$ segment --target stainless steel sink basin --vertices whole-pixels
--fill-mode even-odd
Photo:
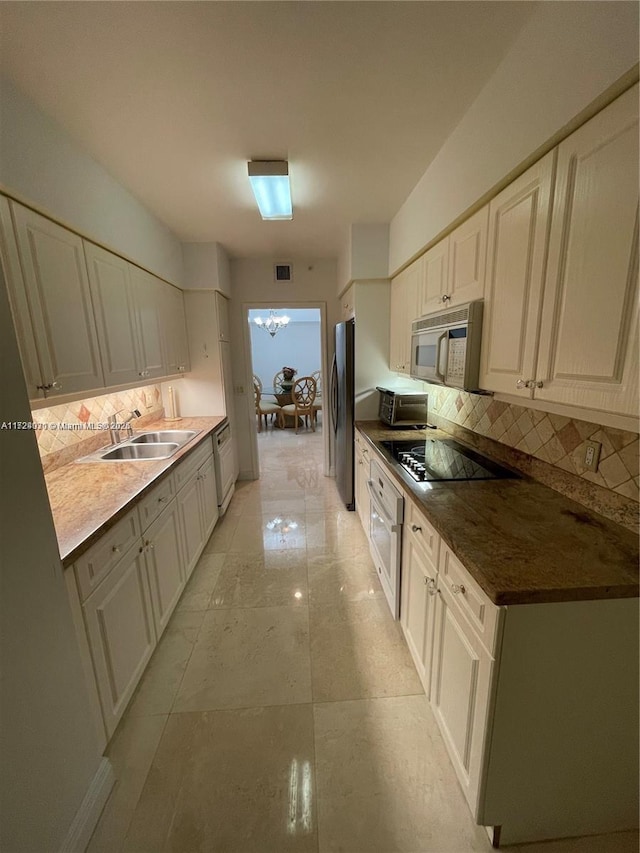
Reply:
[[[136,436],[129,442],[132,444],[147,444],[167,442],[173,442],[182,446],[192,439],[198,432],[194,430],[161,430],[148,432]]]
[[[139,434],[117,445],[101,449],[76,461],[83,462],[120,461],[162,459],[170,457],[193,438],[199,434],[200,430],[157,430]]]
[[[174,454],[179,448],[179,443],[166,443],[140,444],[136,444],[130,443],[121,445],[101,454],[98,459],[105,460],[133,460],[158,459],[167,458]]]

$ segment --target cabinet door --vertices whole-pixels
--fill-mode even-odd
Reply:
[[[534,392],[537,398],[623,414],[638,415],[638,89],[636,85],[559,145],[557,174],[540,340],[540,350],[536,380],[544,384]]]
[[[98,389],[104,386],[94,315],[81,238],[64,228],[12,201],[11,206],[37,353],[47,397],[59,394]]]
[[[130,264],[130,272],[134,295],[140,343],[142,367],[145,377],[151,378],[166,375],[165,360],[163,349],[163,324],[164,320],[163,303],[163,291],[164,283],[145,271]]]
[[[198,478],[200,509],[202,522],[203,540],[206,544],[214,528],[218,518],[218,499],[216,485],[214,462],[213,455],[198,470]],[[225,450],[233,452],[232,446],[228,444]]]
[[[418,304],[419,290],[422,273],[422,259],[418,259],[392,281],[391,286],[390,327],[390,368],[394,371],[409,374],[411,365],[411,324],[419,314]]]
[[[85,602],[83,608],[84,617],[97,680],[101,704],[108,736],[112,734],[139,680],[156,644],[151,604],[143,556],[138,546],[134,546],[105,580]]]
[[[480,388],[531,397],[534,391],[528,383],[535,378],[539,323],[542,301],[549,220],[555,161],[555,152],[551,152],[494,198],[489,205],[489,228],[487,272],[484,310]]]
[[[218,334],[219,340],[229,342],[230,340],[229,317],[228,299],[224,295],[217,291],[216,290],[215,295],[216,312],[217,318]]]
[[[188,579],[199,557],[204,541],[200,504],[198,472],[194,471],[191,477],[178,494],[176,498],[182,535],[185,576]]]
[[[409,648],[424,688],[426,696],[430,697],[432,652],[433,646],[434,600],[437,571],[435,567],[424,555],[415,543],[411,535],[407,530],[403,542],[400,619]]]
[[[8,200],[4,196],[0,196],[0,259],[4,273],[24,374],[30,401],[44,398],[43,381],[36,348],[34,334],[14,230]]]
[[[185,585],[178,508],[177,502],[173,501],[144,534],[145,546],[145,558],[151,596],[156,634],[158,639],[163,632]]]
[[[364,441],[356,436],[354,455],[355,465],[355,488],[356,508],[361,523],[368,539],[369,537],[370,513],[370,498],[367,483],[370,477],[370,470],[369,453],[368,448],[364,446]]]
[[[106,386],[110,386],[139,381],[142,369],[137,322],[128,262],[94,244],[83,241],[93,304],[95,312],[98,337]]]
[[[163,330],[166,370],[170,374],[188,372],[190,365],[183,292],[181,290],[167,283],[163,283],[164,315]]]
[[[431,692],[431,704],[459,781],[474,817],[478,814],[478,797],[481,777],[493,660],[459,610],[447,585],[439,582],[435,608],[435,621]]]
[[[449,237],[449,260],[447,294],[447,304],[451,306],[482,298],[484,294],[488,217],[488,206],[485,206],[451,233]]]
[[[447,293],[448,281],[449,249],[449,238],[447,237],[431,248],[423,257],[423,272],[420,286],[419,305],[419,312],[420,316],[436,311],[442,308],[443,301],[442,297]]]

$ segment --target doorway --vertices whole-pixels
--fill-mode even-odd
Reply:
[[[324,378],[326,374],[326,333],[324,304],[265,303],[245,305],[247,359],[251,372],[251,389],[258,385],[261,413],[259,417],[254,405],[252,413],[252,442],[255,454],[253,466],[256,478],[268,474],[271,482],[277,479],[281,489],[287,486],[287,459],[306,460],[304,466],[291,466],[291,476],[296,477],[296,488],[304,484],[297,482],[303,476],[308,488],[317,477],[329,474],[326,395],[324,391]],[[312,427],[311,418],[299,419],[296,433],[296,418],[284,406],[292,404],[290,382],[311,376],[315,381],[315,432]],[[290,373],[282,368],[292,368],[293,380],[289,379]]]

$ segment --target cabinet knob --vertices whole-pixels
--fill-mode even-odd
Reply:
[[[533,381],[531,386],[530,387],[542,388],[544,383],[542,382],[544,381]]]
[[[465,594],[466,590],[465,586],[461,584],[460,585],[456,584],[452,584],[451,589],[454,594],[458,594],[460,593]]]
[[[168,498],[165,496],[158,498],[158,503],[162,503],[166,502]]]
[[[414,524],[412,524],[411,528],[413,532],[421,532],[422,530],[423,529],[419,526]]]
[[[121,551],[121,547],[118,545],[114,545],[112,548],[112,552],[115,553],[120,553]]]
[[[521,390],[529,387],[529,381],[526,381],[522,379],[518,379],[516,383],[516,389],[517,389]]]
[[[53,382],[35,386],[39,390],[47,391],[52,390],[62,390],[62,384],[56,381]]]
[[[450,295],[446,294],[445,293],[442,297],[442,302],[445,303],[449,301],[450,301],[451,297]]]

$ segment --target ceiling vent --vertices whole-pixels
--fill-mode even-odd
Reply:
[[[292,282],[292,264],[288,263],[276,263],[274,266],[274,282]]]

